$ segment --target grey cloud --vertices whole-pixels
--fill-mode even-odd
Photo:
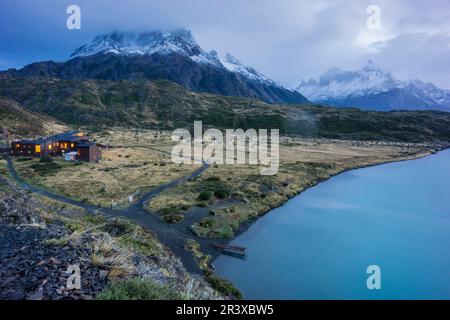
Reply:
[[[115,30],[132,30],[169,29],[183,27],[191,30],[201,45],[207,50],[216,49],[222,53],[231,52],[244,63],[250,65],[284,85],[296,86],[302,78],[316,77],[330,67],[358,68],[368,57],[395,75],[431,80],[443,87],[450,88],[446,66],[450,64],[448,52],[448,35],[450,31],[450,3],[446,0],[427,1],[423,0],[319,0],[315,1],[291,0],[276,1],[272,0],[130,0],[124,1],[94,0],[38,0],[33,2],[26,0],[3,0],[0,15],[0,58],[3,62],[0,67],[16,66],[42,59],[66,59],[75,48],[92,39],[95,35]],[[366,32],[367,6],[374,3],[378,4],[382,11],[382,29],[378,38],[379,42],[363,46],[355,45],[355,39],[362,33]],[[82,8],[82,31],[68,31],[65,27],[65,7],[75,2]],[[378,51],[369,51],[376,47]]]

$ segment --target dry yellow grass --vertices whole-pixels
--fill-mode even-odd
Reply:
[[[194,165],[180,165],[172,163],[169,156],[160,152],[151,149],[138,147],[130,148],[115,148],[103,151],[102,160],[98,163],[67,163],[61,160],[56,161],[62,168],[52,174],[44,175],[34,172],[31,166],[38,163],[38,159],[22,162],[15,161],[17,170],[21,176],[35,184],[43,186],[51,190],[69,197],[94,204],[99,203],[103,206],[109,206],[111,202],[119,200],[136,191],[146,191],[167,182],[186,175],[198,167]]]
[[[6,161],[4,159],[0,158],[0,175],[6,175],[7,173],[6,165]]]
[[[46,136],[50,135],[54,135],[63,132],[67,131],[70,129],[65,125],[52,120],[42,123],[44,130],[45,130],[44,135]]]
[[[68,127],[49,116],[44,114],[29,111],[24,108],[18,103],[12,100],[0,97],[0,128],[6,128],[9,133],[9,138],[10,140],[26,138],[22,135],[26,135],[28,138],[32,138],[43,135],[43,136],[50,135],[68,130]]]
[[[95,133],[93,135],[97,142],[103,144],[107,144],[115,146],[156,146],[160,147],[166,145],[166,144],[170,146],[174,144],[171,141],[171,132],[162,130],[134,129],[135,130],[117,128],[110,129]]]
[[[116,242],[110,235],[104,233],[100,235],[95,241],[94,246],[94,252],[91,258],[92,263],[97,266],[109,270],[108,275],[110,279],[123,277],[132,274],[135,270],[134,265],[132,261],[133,253],[123,250],[117,247]]]
[[[278,173],[273,176],[260,176],[260,166],[252,165],[214,165],[209,168],[196,180],[187,182],[172,189],[166,191],[153,199],[149,204],[149,209],[163,213],[172,212],[183,213],[182,207],[191,206],[199,203],[198,196],[202,191],[213,188],[226,188],[230,190],[233,197],[241,201],[237,204],[231,204],[224,208],[214,210],[214,215],[204,219],[195,225],[194,229],[199,235],[211,237],[232,237],[239,224],[252,218],[256,217],[285,202],[291,197],[320,181],[348,169],[393,161],[409,159],[428,154],[432,151],[432,146],[382,142],[380,143],[302,139],[284,138],[280,147],[280,167]],[[213,198],[208,204],[215,203],[219,199]]]

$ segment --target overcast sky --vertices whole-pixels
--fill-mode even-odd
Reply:
[[[301,79],[316,78],[330,67],[349,69],[360,68],[368,58],[401,79],[417,78],[434,83],[450,90],[450,1],[446,0],[317,0],[313,1],[297,0],[130,0],[123,1],[99,0],[0,0],[0,70],[42,60],[66,60],[75,49],[99,34],[117,30],[137,31],[146,30],[184,28],[190,29],[201,46],[208,51],[214,49],[221,53],[230,52],[244,63],[251,66],[284,85],[295,87]],[[81,30],[67,30],[66,25],[66,9],[71,3],[81,7]],[[381,10],[381,30],[368,30],[366,22],[369,15],[366,11],[369,5],[378,5]]]

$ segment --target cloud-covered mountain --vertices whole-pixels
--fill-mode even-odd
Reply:
[[[143,79],[166,79],[177,83],[192,91],[203,92],[233,96],[254,97],[270,103],[308,103],[307,99],[296,91],[282,86],[258,72],[252,68],[244,65],[229,53],[221,57],[216,51],[206,51],[201,48],[188,30],[182,29],[168,32],[157,31],[140,33],[128,32],[114,32],[96,37],[92,42],[77,49],[72,55],[69,61],[61,63],[50,61],[31,64],[20,70],[11,70],[7,72],[11,75],[24,76],[49,76],[70,79],[138,80]]]
[[[389,73],[385,73],[375,66],[372,61],[368,61],[366,65],[360,70],[356,71],[347,71],[336,68],[332,68],[320,76],[319,80],[311,79],[307,81],[303,81],[296,89],[313,102],[331,105],[339,107],[357,107],[365,109],[381,110],[385,111],[398,109],[421,110],[439,110],[450,111],[450,91],[441,89],[430,83],[426,83],[420,80],[402,81],[396,79]]]

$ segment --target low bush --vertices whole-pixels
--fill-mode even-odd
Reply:
[[[213,272],[209,270],[205,272],[205,276],[207,280],[215,290],[224,295],[233,297],[237,299],[242,299],[242,293],[229,281],[218,276]]]
[[[119,242],[120,244],[125,246],[134,248],[136,250],[140,253],[146,255],[151,255],[156,253],[158,249],[157,245],[153,239],[146,235],[139,234],[137,235],[124,235],[119,238]]]
[[[105,217],[99,214],[87,214],[83,216],[84,221],[85,221],[89,223],[97,225],[105,223],[107,220]]]
[[[41,163],[48,163],[53,162],[53,159],[51,157],[47,156],[43,157],[41,157],[40,160]]]
[[[180,300],[184,297],[179,293],[167,287],[146,279],[139,279],[135,278],[122,281],[113,282],[96,297],[97,300]]]
[[[106,225],[101,229],[104,231],[108,233],[112,236],[115,237],[122,236],[122,235],[130,233],[135,230],[136,226],[131,222],[125,219],[121,218],[114,218],[106,223]]]
[[[179,223],[183,221],[184,219],[184,215],[180,214],[168,214],[163,216],[164,221],[168,223]]]
[[[165,215],[170,214],[176,211],[178,209],[174,206],[168,206],[170,207],[166,207],[162,208],[159,210],[161,214]]]
[[[223,221],[218,220],[213,216],[209,216],[204,218],[200,221],[192,225],[191,224],[191,229],[197,236],[206,238],[225,239],[229,239],[234,236],[234,232],[232,226]]]
[[[229,189],[225,188],[221,188],[216,190],[215,190],[214,194],[217,198],[221,199],[225,199],[231,196],[231,191]]]
[[[208,204],[205,202],[200,202],[196,204],[197,207],[204,208],[208,207]]]
[[[213,192],[209,191],[203,191],[199,194],[198,199],[198,200],[203,201],[208,201],[212,198],[213,194]]]
[[[191,207],[191,206],[187,204],[182,204],[184,205],[180,205],[182,206],[180,207],[182,211],[185,211],[190,209]]]
[[[172,204],[168,206],[160,209],[159,212],[164,215],[173,214],[177,214],[182,211],[186,211],[190,209],[192,207],[188,204]]]
[[[36,163],[31,165],[30,168],[34,170],[33,171],[41,175],[50,175],[55,173],[61,169],[62,167],[58,164],[54,162],[45,162],[43,163]]]

